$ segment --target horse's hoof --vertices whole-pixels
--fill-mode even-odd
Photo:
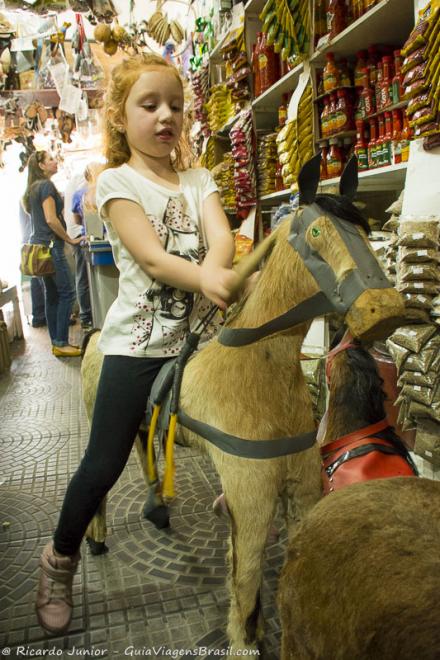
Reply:
[[[109,550],[108,546],[103,542],[98,542],[93,539],[90,537],[86,537],[86,541],[89,547],[90,551],[92,555],[99,555],[107,553]]]
[[[167,506],[163,505],[159,505],[152,509],[148,509],[145,505],[143,512],[144,518],[148,520],[154,524],[157,529],[162,529],[166,528],[170,526],[169,511]]]

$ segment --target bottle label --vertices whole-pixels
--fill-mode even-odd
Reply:
[[[260,70],[263,70],[267,68],[268,64],[268,60],[267,56],[263,53],[258,56],[258,65]]]

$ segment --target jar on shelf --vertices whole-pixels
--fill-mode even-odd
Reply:
[[[346,26],[346,8],[344,0],[328,0],[327,7],[327,29],[330,39],[332,39],[338,34],[344,30]]]
[[[261,88],[260,75],[258,61],[258,55],[261,37],[262,33],[257,33],[257,42],[253,45],[252,50],[251,66],[252,70],[253,93],[255,98],[261,94]]]
[[[368,148],[366,128],[366,124],[364,120],[357,120],[356,123],[356,141],[354,149],[357,158],[359,171],[367,170],[369,166],[368,161]]]
[[[260,47],[258,50],[258,66],[260,78],[260,85],[261,93],[267,91],[278,79],[277,72],[278,74],[277,57],[274,51],[273,47],[268,44],[266,33],[261,33],[262,37],[260,43]]]
[[[369,81],[369,74],[368,69],[366,66],[363,70],[363,88],[360,95],[360,103],[364,119],[375,112],[375,95],[373,90],[370,86]]]
[[[367,53],[364,49],[356,53],[357,58],[354,71],[354,86],[359,88],[363,87],[363,81],[364,75],[363,71],[367,64]]]
[[[327,135],[331,135],[337,132],[337,119],[336,114],[337,98],[337,94],[334,92],[329,95],[330,100],[329,104],[328,121],[328,131]]]
[[[402,161],[402,146],[401,142],[402,138],[401,134],[402,130],[402,114],[400,110],[394,110],[392,113],[392,141],[393,163],[396,164],[400,164]]]
[[[320,116],[321,136],[326,138],[330,134],[331,130],[330,115],[330,97],[326,96],[323,100],[323,109]]]
[[[354,126],[354,115],[353,108],[346,89],[341,89],[337,91],[337,98],[335,118],[335,132],[339,133],[344,131],[353,130]]]
[[[377,126],[377,122],[376,118],[369,119],[369,131],[368,154],[368,168],[371,169],[376,167],[378,163],[377,153],[377,139],[378,135]]]
[[[401,72],[402,62],[403,64],[403,58],[400,50],[395,50],[393,54],[394,56],[394,75],[392,81],[392,94],[391,92],[392,99],[392,103],[395,104],[399,103],[403,99],[404,93],[403,84],[403,76]]]
[[[368,11],[373,7],[375,6],[376,2],[376,0],[363,0],[363,5],[364,13]]]
[[[342,152],[338,138],[332,138],[328,141],[330,146],[327,159],[327,172],[329,178],[338,177],[342,174],[343,165],[343,161]]]
[[[392,56],[387,55],[382,57],[382,62],[383,78],[381,86],[381,99],[380,103],[382,110],[389,106],[392,102],[392,81],[394,73],[393,72],[393,60]]]
[[[351,87],[352,85],[350,72],[346,58],[342,58],[340,61],[338,66],[339,70],[339,87]]]
[[[324,92],[329,92],[338,87],[339,87],[339,72],[335,62],[334,53],[329,52],[326,56],[327,61],[323,71],[323,86]]]

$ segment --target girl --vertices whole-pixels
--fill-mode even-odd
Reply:
[[[29,243],[49,245],[53,243],[51,253],[55,268],[55,273],[44,277],[45,303],[46,318],[50,337],[52,344],[52,353],[58,357],[76,357],[82,354],[78,347],[70,346],[68,340],[70,317],[75,296],[75,292],[72,274],[64,253],[64,242],[75,245],[81,241],[81,237],[74,239],[70,238],[66,231],[66,224],[63,217],[63,201],[58,191],[50,179],[57,171],[57,161],[45,151],[38,151],[31,155],[28,162],[28,180],[23,202],[25,209],[31,215],[32,227],[32,233]]]
[[[217,189],[208,171],[203,169],[183,169],[183,142],[181,134],[184,117],[184,96],[182,82],[175,68],[160,57],[142,54],[125,61],[114,68],[108,92],[105,119],[105,152],[108,167],[99,177],[97,187],[97,206],[106,226],[120,274],[118,296],[107,314],[99,344],[104,356],[87,451],[68,488],[54,538],[45,548],[40,561],[41,571],[36,607],[40,623],[48,632],[61,633],[67,629],[72,615],[72,580],[78,564],[80,543],[100,501],[117,480],[127,461],[146,406],[146,401],[155,377],[166,360],[178,354],[187,331],[195,327],[213,303],[225,310],[239,277],[231,269],[234,246],[227,219],[222,209]],[[214,335],[215,327],[210,325],[203,339]],[[205,239],[208,250],[205,256]]]

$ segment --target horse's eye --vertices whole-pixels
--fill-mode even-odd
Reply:
[[[313,238],[317,238],[321,233],[320,229],[313,227],[311,231],[311,234]]]

